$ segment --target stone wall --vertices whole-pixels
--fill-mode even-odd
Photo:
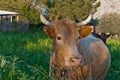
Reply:
[[[120,13],[120,0],[101,0],[97,0],[98,3],[100,1],[101,5],[101,6],[97,8],[97,12],[94,14],[93,18],[96,19],[100,19],[103,14],[108,13]]]

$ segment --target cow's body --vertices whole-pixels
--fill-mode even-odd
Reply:
[[[83,59],[87,61],[84,61],[84,65],[89,65],[88,69],[89,68],[91,69],[90,72],[89,76],[92,76],[86,80],[103,80],[110,64],[110,56],[108,48],[104,44],[100,39],[96,38],[91,34],[90,36],[89,34],[89,36],[85,38],[80,40],[80,44],[79,48],[80,54],[85,58]]]

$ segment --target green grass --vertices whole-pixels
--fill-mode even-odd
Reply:
[[[111,57],[111,64],[110,68],[106,77],[106,80],[120,80],[120,40],[110,39],[107,40],[108,47],[110,51]]]
[[[36,31],[34,32],[0,32],[0,80],[46,80],[48,76],[49,66],[49,56],[51,44],[51,41],[44,35],[42,31]]]
[[[0,32],[0,80],[47,80],[49,72],[49,56],[51,52],[51,46],[52,48],[51,41],[40,29],[40,31],[22,32]],[[105,80],[120,80],[120,41],[111,39],[109,39],[108,42],[108,46],[110,50],[112,60],[111,65]]]

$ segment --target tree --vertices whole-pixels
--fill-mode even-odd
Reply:
[[[103,32],[108,32],[113,35],[116,35],[116,33],[119,37],[120,39],[120,26],[119,28],[120,24],[120,21],[119,23],[120,19],[120,14],[110,13],[112,14],[107,14],[103,15],[103,16],[100,20],[98,25],[97,30]]]
[[[50,19],[51,20],[60,19],[58,18],[62,19],[60,18],[66,18],[76,20],[82,21],[84,19],[90,14],[92,7],[93,7],[91,2],[88,0],[55,0],[53,1],[53,5],[49,10],[49,14],[47,15],[51,16]]]
[[[0,9],[5,10],[18,12],[21,20],[22,19],[28,20],[29,23],[32,24],[38,25],[40,23],[39,12],[31,6],[31,5],[34,0],[5,0],[7,1],[1,0],[0,3],[1,6]],[[42,4],[46,4],[47,6],[48,2],[47,4],[47,0],[36,0],[39,2],[37,3],[41,5]]]
[[[49,10],[47,14],[48,14],[47,17],[52,21],[56,20],[57,19],[61,19],[66,18],[78,21],[82,21],[84,19],[90,14],[91,10],[94,6],[92,5],[95,0],[4,0],[6,1],[2,0],[0,2],[1,7],[0,8],[1,9],[8,10],[18,12],[20,16],[20,19],[24,19],[28,20],[30,24],[34,24],[36,25],[40,23],[39,15],[39,11],[33,8],[32,5],[33,1],[36,1],[37,5],[38,5],[42,8],[49,7]]]

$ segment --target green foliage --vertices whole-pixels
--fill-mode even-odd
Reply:
[[[120,44],[120,40],[110,39],[107,40],[108,47],[110,50],[111,58],[111,62],[110,69],[109,69],[105,80],[119,80],[120,78],[120,74],[119,76],[120,72],[120,46],[119,48]]]
[[[97,8],[93,6],[92,3],[93,2],[96,0],[53,0],[53,3],[49,1],[51,0],[37,0],[37,5],[41,5],[39,6],[43,8],[45,7],[49,7],[49,11],[48,13],[49,19],[53,21],[53,20],[66,18],[74,20],[78,20],[81,21],[87,17],[91,11],[92,8],[94,8],[92,7]],[[7,1],[1,0],[0,3],[1,6],[0,9],[12,11],[15,11],[19,13],[20,17],[20,19],[22,19],[29,20],[27,21],[31,24],[35,24],[36,25],[40,24],[39,13],[39,12],[32,7],[32,2],[35,0],[5,0]]]
[[[98,3],[97,3],[93,6],[95,9],[99,7],[101,4],[99,1]]]
[[[49,0],[38,0],[38,4],[43,5],[41,4],[45,5],[48,5],[49,4]]]
[[[63,18],[74,19],[75,20],[76,19],[80,21],[86,18],[89,14],[91,12],[92,6],[91,2],[88,0],[54,0],[53,6],[51,7],[49,11],[49,15],[51,20],[60,19],[58,18],[62,19],[60,18],[65,19]]]
[[[98,25],[99,27],[97,28],[103,32],[110,32],[112,34],[118,34],[120,37],[120,15],[118,14],[113,13],[111,14],[105,14],[100,20]]]
[[[23,6],[20,6],[19,11],[18,11],[20,15],[21,20],[22,19],[27,19],[25,20],[29,21],[30,24],[36,24],[36,25],[40,23],[39,12],[33,8],[31,8],[31,5],[26,3],[25,2]]]
[[[0,3],[0,7],[1,5],[0,10],[11,10],[12,8],[11,9],[12,4],[12,0],[1,0]],[[10,3],[11,3],[11,4],[10,5]]]

